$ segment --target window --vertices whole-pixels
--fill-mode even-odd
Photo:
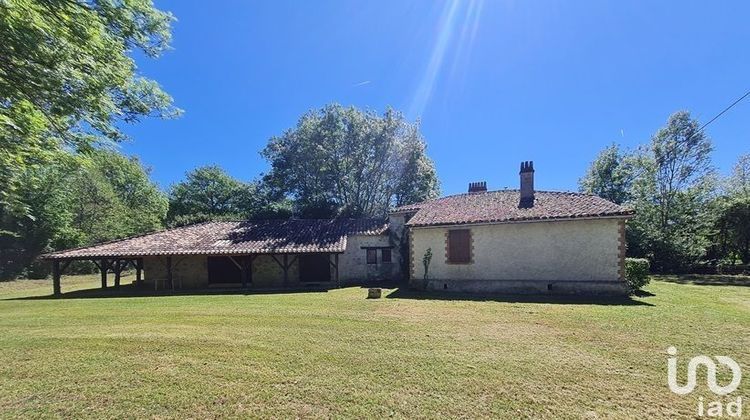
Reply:
[[[381,251],[381,262],[384,263],[391,263],[391,249],[387,248],[383,248]]]
[[[459,230],[448,230],[448,243],[447,245],[448,263],[457,264],[467,264],[471,263],[471,234],[469,229],[463,229]]]
[[[367,264],[377,264],[377,249],[366,249],[366,260]]]

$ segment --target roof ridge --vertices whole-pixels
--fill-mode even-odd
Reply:
[[[453,197],[468,196],[482,195],[507,192],[519,192],[520,189],[513,188],[515,189],[505,189],[471,192],[466,192],[448,195],[434,199],[428,200],[421,202],[397,207],[397,208],[415,206],[423,204],[428,202],[440,200]],[[580,192],[565,190],[561,191],[549,190],[535,190],[535,193],[558,194],[588,196],[593,196],[598,197],[597,195],[589,193]]]

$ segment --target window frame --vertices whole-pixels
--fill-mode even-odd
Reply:
[[[377,248],[366,248],[366,264],[371,265],[375,265],[378,263],[377,254]],[[372,260],[371,261],[371,256],[373,256]]]
[[[473,241],[471,229],[449,229],[446,233],[446,264],[462,265],[473,264]],[[457,252],[451,250],[458,244],[451,245],[458,239],[454,236],[452,240],[452,235],[456,235],[460,233],[466,235],[465,242],[465,258],[457,259],[458,255],[452,255]]]
[[[392,263],[392,250],[389,248],[381,248],[381,262],[384,263]],[[387,258],[386,260],[386,256],[387,254]]]

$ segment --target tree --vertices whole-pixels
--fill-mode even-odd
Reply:
[[[103,150],[91,153],[92,164],[106,181],[124,207],[125,218],[121,223],[125,235],[130,235],[157,230],[164,226],[169,203],[166,196],[149,177],[151,171],[143,165],[137,157],[128,157],[114,151]]]
[[[34,260],[40,253],[63,248],[89,245],[94,243],[152,231],[162,227],[167,212],[167,201],[165,195],[148,179],[148,171],[137,159],[125,157],[114,151],[96,150],[77,156],[68,155],[53,164],[43,166],[33,169],[34,173],[26,173],[19,179],[34,178],[39,182],[22,184],[19,195],[29,206],[28,216],[0,211],[0,228],[10,233],[0,238],[0,265],[4,268],[0,273],[0,278],[14,277],[26,270],[33,269]]]
[[[726,190],[729,195],[742,197],[750,200],[750,152],[749,154],[740,155],[731,175],[727,181],[727,186]]]
[[[615,203],[620,204],[630,200],[632,186],[635,176],[635,169],[632,155],[620,150],[618,145],[613,143],[600,152],[589,168],[585,176],[579,180],[579,191],[599,196]]]
[[[740,156],[725,184],[724,195],[715,200],[713,212],[718,215],[716,219],[715,228],[716,233],[713,248],[715,259],[729,260],[733,263],[737,258],[745,264],[750,264],[750,153]]]
[[[293,197],[298,211],[303,216],[322,217],[345,216],[349,217],[384,216],[392,205],[409,203],[435,197],[440,192],[433,164],[425,153],[426,146],[417,125],[407,122],[401,114],[389,108],[381,117],[371,111],[364,111],[334,103],[316,111],[310,111],[301,117],[295,128],[271,139],[261,154],[271,163],[271,170],[263,180],[276,191]]]
[[[29,175],[39,172],[26,170],[55,160],[60,152],[88,150],[97,143],[122,141],[126,137],[120,129],[120,122],[133,123],[143,116],[173,117],[179,113],[171,104],[171,98],[153,81],[140,76],[130,53],[137,48],[150,57],[158,57],[169,45],[172,16],[154,8],[151,0],[113,1],[102,0],[0,0],[0,124],[0,186],[0,205],[5,212],[28,213],[29,205],[21,200],[18,193],[22,176],[26,183],[39,181]]]
[[[212,220],[232,220],[258,218],[288,218],[291,213],[290,205],[282,200],[274,200],[264,188],[257,183],[248,183],[242,182],[230,176],[220,166],[204,166],[196,169],[188,173],[185,180],[173,186],[169,194],[169,223],[174,226]]]
[[[725,197],[724,203],[719,209],[719,215],[717,219],[716,225],[718,233],[718,240],[719,256],[733,261],[736,258],[740,259],[744,264],[750,264],[750,198],[739,196],[733,197]]]
[[[711,142],[699,128],[698,122],[690,117],[689,113],[682,111],[672,115],[665,126],[652,137],[650,147],[642,151],[638,159],[640,175],[632,187],[633,203],[636,209],[636,216],[629,225],[629,239],[639,242],[634,249],[650,258],[656,270],[670,271],[683,269],[696,262],[704,255],[710,243],[710,230],[713,223],[712,216],[708,209],[715,187],[714,171],[710,159],[712,148]]]

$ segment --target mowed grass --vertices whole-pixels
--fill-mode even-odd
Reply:
[[[256,417],[524,417],[563,418],[695,416],[698,396],[716,400],[702,381],[694,394],[679,397],[668,390],[666,375],[667,347],[674,345],[679,349],[682,383],[688,358],[698,354],[730,356],[739,362],[747,377],[732,397],[742,395],[750,404],[750,278],[701,277],[708,285],[681,284],[669,281],[695,282],[695,278],[662,278],[647,287],[652,295],[626,300],[578,300],[530,298],[501,298],[483,301],[387,290],[383,299],[366,300],[366,290],[357,287],[314,293],[191,295],[131,297],[102,297],[72,293],[61,299],[49,299],[50,281],[21,281],[0,284],[0,417],[148,417],[171,418]],[[98,287],[98,278],[94,276],[64,276],[63,292]]]

